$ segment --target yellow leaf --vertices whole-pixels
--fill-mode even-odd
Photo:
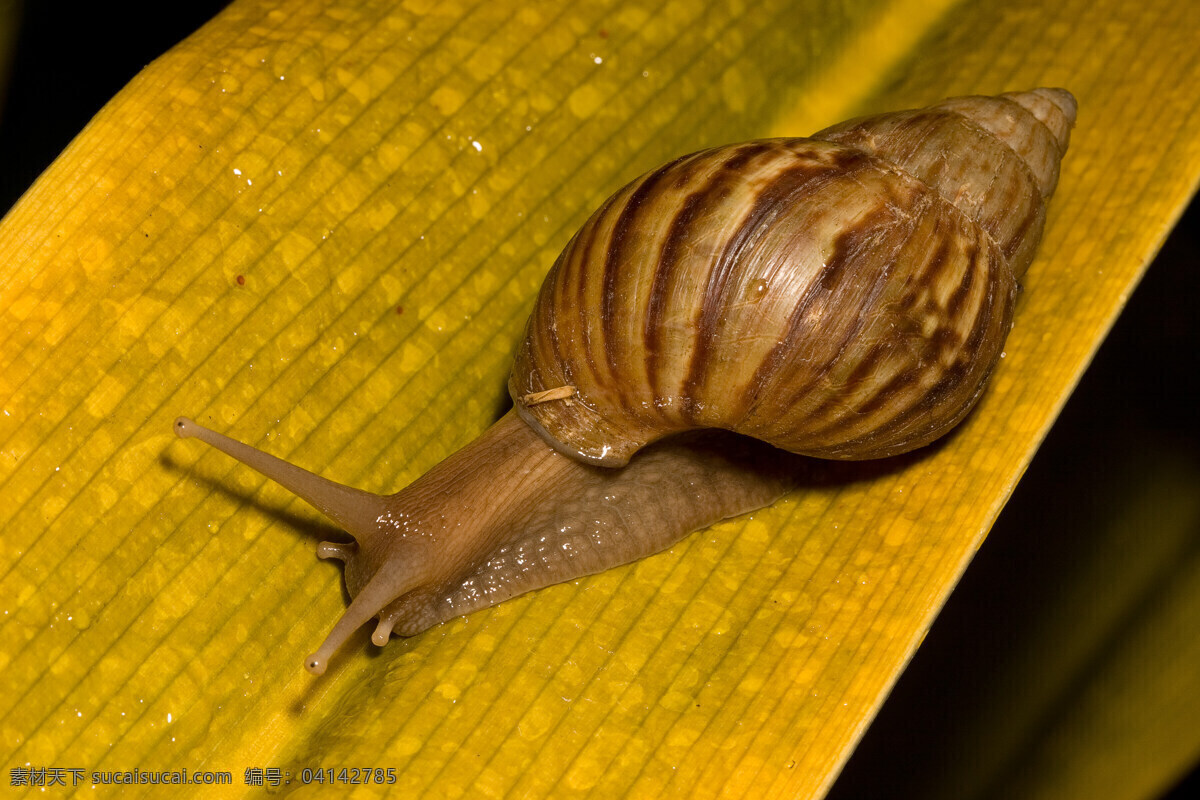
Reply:
[[[1,575],[0,724],[8,765],[231,771],[236,795],[247,767],[309,768],[393,767],[403,795],[815,796],[829,784],[969,560],[1200,174],[1194,11],[1167,0],[989,4],[896,2],[715,4],[667,3],[243,2],[233,6],[144,71],[96,117],[0,224],[0,518],[8,564]],[[822,469],[805,490],[767,510],[702,531],[668,554],[534,594],[374,651],[363,632],[318,681],[300,663],[343,608],[338,570],[312,557],[318,517],[245,469],[172,439],[170,420],[184,412],[345,482],[385,491],[407,482],[484,428],[501,406],[511,353],[542,276],[585,214],[620,184],[674,155],[718,142],[813,130],[854,113],[1040,85],[1067,85],[1082,107],[1038,262],[1031,268],[1006,357],[980,407],[951,439],[926,454],[886,464]]]

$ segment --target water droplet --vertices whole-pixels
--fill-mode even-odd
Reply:
[[[755,278],[746,289],[746,300],[753,302],[757,302],[763,299],[763,296],[767,294],[768,283],[761,278]]]

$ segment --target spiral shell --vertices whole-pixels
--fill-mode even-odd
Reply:
[[[1018,279],[1033,258],[1075,113],[1074,98],[1062,89],[1039,89],[994,97],[953,98],[932,107],[849,121],[807,138],[762,140],[710,149],[677,159],[631,182],[602,205],[569,243],[543,285],[509,382],[518,413],[562,453],[610,467],[623,465],[640,447],[677,431],[723,427],[796,453],[838,459],[877,458],[912,450],[944,434],[972,408],[997,360],[1011,324]]]

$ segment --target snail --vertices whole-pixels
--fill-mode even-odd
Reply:
[[[317,555],[343,561],[350,606],[305,666],[316,675],[353,632],[377,615],[372,641],[378,645],[541,587],[587,575],[666,549],[695,529],[772,503],[794,484],[795,458],[872,459],[904,453],[929,443],[955,426],[977,401],[1011,327],[1018,281],[1033,259],[1077,107],[1066,90],[1041,88],[1026,92],[949,99],[927,108],[850,120],[806,138],[767,139],[717,147],[675,159],[631,182],[602,204],[568,243],[540,290],[508,383],[514,407],[476,439],[395,495],[383,496],[340,485],[181,417],[174,422],[178,436],[199,438],[293,491],[352,535],[354,542],[321,542]]]

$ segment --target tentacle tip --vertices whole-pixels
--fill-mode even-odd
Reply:
[[[371,641],[377,646],[381,647],[387,644],[389,640],[396,620],[392,618],[381,618],[375,630],[371,636]]]
[[[337,559],[347,563],[357,550],[355,543],[345,543],[324,541],[318,544],[316,552],[317,557],[323,560]]]
[[[178,437],[185,439],[192,438],[195,434],[196,424],[190,419],[181,415],[174,420],[173,428]]]
[[[326,670],[327,663],[316,654],[310,654],[305,660],[305,667],[308,672],[316,676],[323,675]]]

